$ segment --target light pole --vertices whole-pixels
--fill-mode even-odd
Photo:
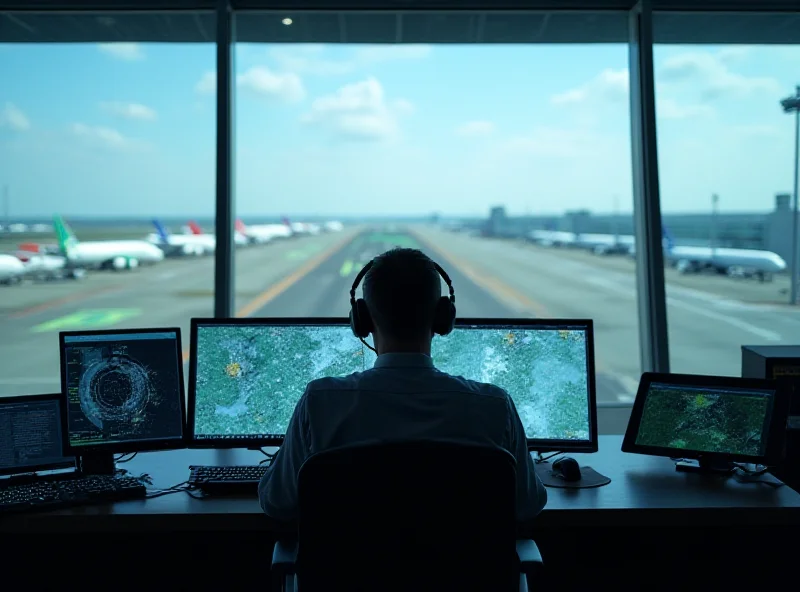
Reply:
[[[790,305],[797,305],[798,287],[800,279],[798,264],[799,255],[798,242],[798,185],[800,173],[800,86],[796,86],[795,94],[782,100],[781,105],[785,113],[795,113],[795,142],[794,165],[794,178],[792,228],[791,253],[791,270]]]
[[[716,257],[717,241],[717,219],[719,196],[716,194],[712,194],[712,206],[711,229],[711,234],[710,238],[712,257]]]

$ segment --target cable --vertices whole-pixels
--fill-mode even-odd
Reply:
[[[546,457],[541,455],[541,453],[537,453],[537,457],[534,460],[535,463],[544,463],[555,457],[564,453],[560,451],[554,452]]]
[[[183,492],[195,499],[203,499],[207,496],[201,492],[198,496],[198,490],[194,486],[189,484],[188,481],[185,481],[167,488],[152,490],[147,493],[146,499],[153,499],[167,495]]]
[[[262,453],[266,458],[261,460],[258,465],[261,465],[267,463],[271,463],[275,458],[278,452],[274,453],[270,453],[263,449],[264,448],[259,448],[258,451]]]
[[[114,459],[116,464],[120,464],[128,462],[132,460],[138,455],[137,451],[132,453],[121,454]]]

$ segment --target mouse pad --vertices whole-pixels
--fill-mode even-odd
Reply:
[[[565,488],[577,488],[575,489],[601,487],[611,482],[611,479],[597,472],[589,466],[581,466],[581,479],[578,481],[565,481],[558,472],[554,472],[551,465],[548,461],[547,463],[535,463],[535,470],[536,473],[546,487]]]

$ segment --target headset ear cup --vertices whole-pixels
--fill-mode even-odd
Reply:
[[[368,337],[373,330],[373,326],[371,316],[367,307],[365,300],[360,298],[356,302],[355,311],[356,321],[354,329],[356,336],[362,339]]]
[[[442,297],[438,302],[435,315],[433,329],[434,333],[442,336],[446,335],[453,331],[456,315],[455,304],[447,297]]]

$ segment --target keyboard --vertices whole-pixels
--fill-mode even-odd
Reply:
[[[110,475],[88,475],[79,477],[56,480],[37,480],[33,482],[8,486],[0,489],[0,514],[36,511],[48,511],[81,505],[99,504],[117,501],[145,498],[146,488],[139,479],[132,477],[121,477]]]
[[[257,487],[262,477],[268,469],[268,463],[263,465],[223,466],[190,466],[190,476],[187,484],[198,488],[208,493],[221,494],[248,495],[257,495]]]

